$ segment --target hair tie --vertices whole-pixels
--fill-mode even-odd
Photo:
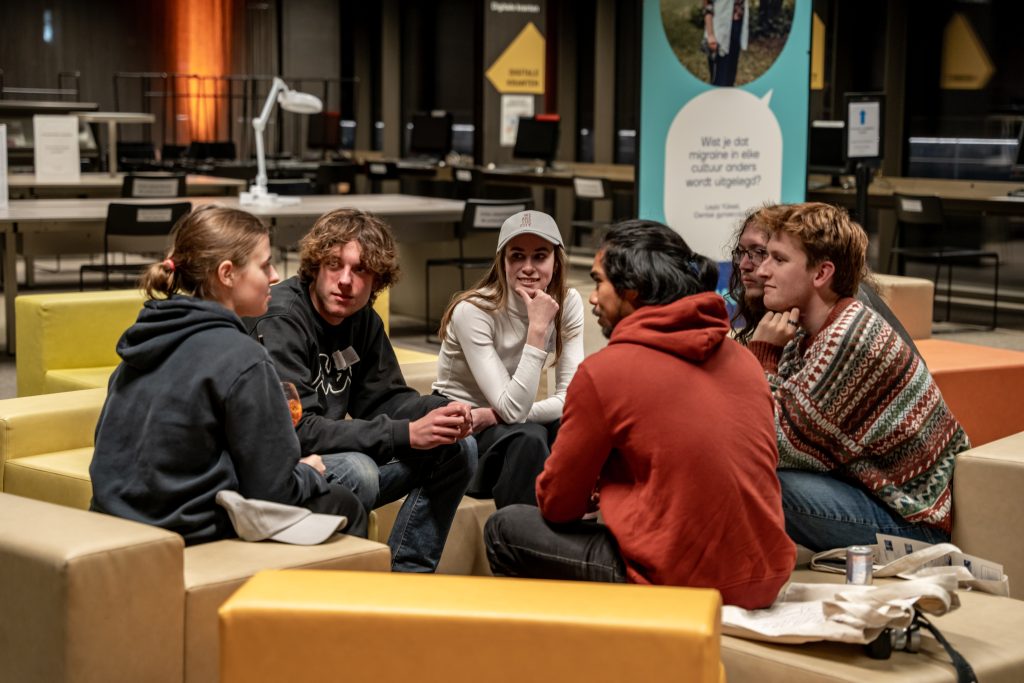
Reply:
[[[167,258],[161,264],[168,272],[173,273],[175,272],[175,263],[171,258]]]

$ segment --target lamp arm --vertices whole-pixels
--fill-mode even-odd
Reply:
[[[258,171],[255,181],[256,186],[266,189],[267,185],[266,163],[263,137],[265,129],[276,102],[280,94],[288,91],[288,87],[280,77],[274,77],[271,88],[259,117],[252,120],[255,136]]]

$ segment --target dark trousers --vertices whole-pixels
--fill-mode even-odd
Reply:
[[[348,524],[342,530],[347,534],[366,538],[368,530],[368,516],[358,498],[349,490],[343,486],[336,484],[328,484],[329,491],[321,495],[306,501],[302,506],[315,513],[334,515],[345,515],[348,519]]]
[[[542,471],[561,422],[557,420],[547,424],[532,423],[498,424],[488,428],[475,436],[478,445],[479,459],[476,473],[468,491],[469,495],[480,498],[493,498],[498,509],[514,504],[536,505],[535,480]]]
[[[497,576],[621,583],[626,581],[625,566],[614,538],[606,526],[595,521],[582,521],[553,526],[543,519],[538,508],[525,505],[514,505],[498,511],[490,517],[485,526],[484,535],[488,558],[492,572]]]
[[[741,49],[740,43],[742,28],[742,19],[732,21],[729,42],[729,53],[723,57],[716,54],[709,55],[709,67],[712,85],[726,87],[731,87],[735,85],[739,58]]]

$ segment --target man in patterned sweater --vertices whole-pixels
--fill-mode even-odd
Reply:
[[[764,302],[769,310],[754,333],[749,348],[762,363],[775,399],[775,418],[780,456],[779,469],[787,531],[796,542],[815,550],[874,542],[876,531],[935,543],[949,540],[952,523],[952,478],[956,455],[969,447],[966,435],[948,409],[927,368],[883,318],[853,298],[865,269],[867,234],[841,209],[822,203],[806,203],[797,207],[769,238],[768,253],[757,274],[765,279]]]

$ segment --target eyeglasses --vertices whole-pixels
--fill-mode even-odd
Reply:
[[[756,247],[748,250],[741,247],[736,247],[731,253],[733,263],[737,265],[741,263],[744,257],[749,258],[750,262],[755,266],[759,266],[769,254],[764,248]]]

